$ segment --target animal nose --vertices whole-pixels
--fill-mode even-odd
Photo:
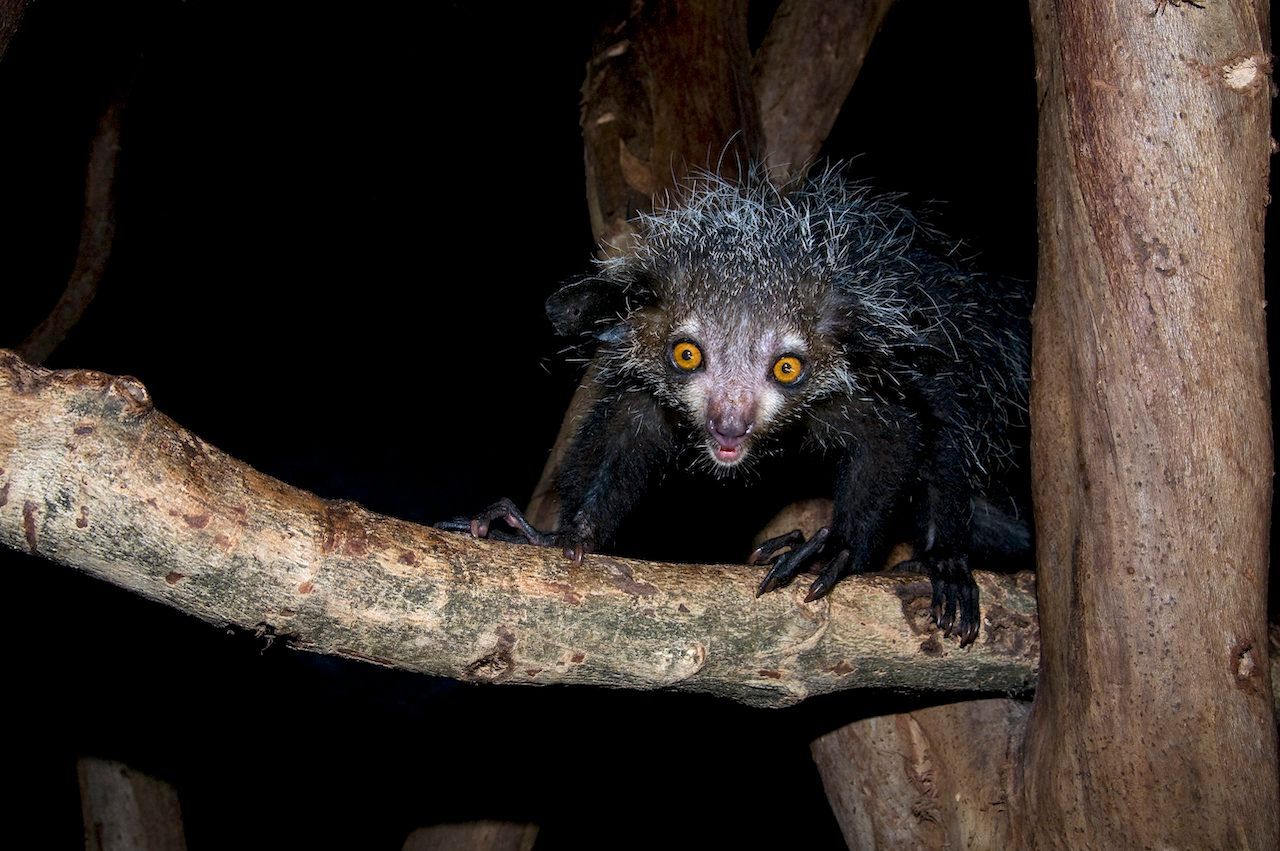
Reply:
[[[710,433],[719,445],[726,448],[732,448],[741,444],[752,429],[754,422],[748,420],[740,414],[735,413],[723,416],[713,416],[709,418],[707,426]]]

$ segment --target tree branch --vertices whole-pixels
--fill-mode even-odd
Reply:
[[[753,61],[754,88],[758,99],[768,167],[775,184],[803,174],[830,132],[855,81],[875,35],[893,0],[783,0],[774,16],[768,32]]]
[[[581,125],[583,130],[588,203],[594,237],[606,251],[625,247],[631,235],[631,219],[640,211],[650,210],[655,196],[676,185],[692,170],[709,168],[728,178],[736,175],[739,167],[759,159],[762,149],[760,124],[749,74],[750,61],[745,0],[716,4],[660,1],[628,4],[620,17],[608,20],[598,34],[583,86]]]
[[[91,146],[85,181],[85,206],[75,264],[63,294],[51,312],[28,336],[19,347],[19,353],[27,362],[40,363],[47,359],[81,317],[94,297],[112,252],[115,233],[115,173],[119,157],[121,122],[130,83],[124,82],[114,88],[100,117]]]
[[[755,599],[756,570],[738,566],[668,565],[594,555],[575,566],[555,550],[480,541],[374,514],[352,503],[327,501],[273,479],[217,450],[154,409],[147,391],[136,379],[86,371],[48,371],[0,349],[0,542],[86,572],[206,620],[260,631],[302,648],[460,680],[533,684],[566,683],[708,692],[760,707],[792,704],[808,696],[861,686],[929,691],[1023,692],[1033,683],[1038,649],[1031,576],[978,575],[987,619],[978,645],[964,652],[928,624],[929,583],[921,576],[856,577],[819,602],[805,605],[801,586]]]

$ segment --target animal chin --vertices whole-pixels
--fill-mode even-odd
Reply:
[[[712,459],[719,465],[726,467],[734,466],[744,459],[748,453],[745,443],[732,447],[726,447],[712,441],[708,448]]]

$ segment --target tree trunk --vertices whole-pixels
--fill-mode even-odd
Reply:
[[[1267,6],[1263,3],[1145,4],[1032,0],[1040,112],[1039,211],[1040,250],[1031,407],[1043,663],[1024,753],[1024,810],[1017,822],[1019,847],[1278,847],[1277,768],[1265,616],[1272,464],[1262,260],[1271,89]]]
[[[94,758],[81,758],[77,764],[87,851],[183,851],[186,847],[181,811],[176,791],[168,784],[116,762]]]
[[[816,740],[811,747],[831,805],[850,849],[961,848],[988,849],[1009,848],[1012,830],[1010,768],[1024,732],[1029,703],[1005,699],[992,699],[939,706],[913,712],[866,719],[836,730]]]
[[[746,0],[729,0],[723,3],[640,0],[627,5],[624,16],[607,20],[599,34],[584,84],[581,123],[584,138],[587,190],[593,233],[605,251],[625,245],[636,213],[650,210],[654,196],[673,188],[693,170],[712,168],[732,177],[761,154],[761,129],[751,83]]]

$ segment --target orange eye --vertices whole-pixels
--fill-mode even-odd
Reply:
[[[697,345],[688,341],[676,343],[672,350],[673,361],[678,368],[685,371],[694,371],[702,364],[703,354]]]
[[[803,362],[798,358],[791,355],[785,355],[777,359],[772,369],[773,377],[782,384],[792,384],[801,376],[803,369]]]

